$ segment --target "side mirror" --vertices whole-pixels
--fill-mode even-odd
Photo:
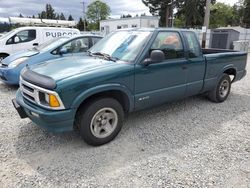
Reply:
[[[150,55],[150,58],[145,59],[144,61],[144,65],[146,65],[146,66],[150,64],[160,62],[164,60],[165,58],[165,57],[164,53],[160,50],[153,50]]]
[[[20,41],[19,37],[15,36],[14,39],[14,43],[16,43],[20,42]]]
[[[68,50],[65,48],[61,48],[59,51],[59,53],[60,55],[67,54]]]

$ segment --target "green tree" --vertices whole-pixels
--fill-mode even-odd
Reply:
[[[20,12],[19,17],[22,18],[23,18],[23,16]]]
[[[46,18],[49,19],[55,19],[56,13],[55,15],[55,10],[53,8],[50,4],[46,4]]]
[[[184,16],[184,27],[190,27],[194,28],[195,27],[199,27],[203,25],[204,19],[205,14],[206,0],[179,0],[176,7],[177,9],[176,17],[179,18]],[[211,0],[211,1],[212,6],[215,2],[215,0]]]
[[[70,16],[69,14],[68,21],[73,21],[74,20],[71,14]]]
[[[246,28],[250,28],[250,0],[244,0],[244,6],[243,17],[243,21],[246,27]]]
[[[179,2],[180,1],[174,0],[142,0],[143,3],[148,7],[151,14],[154,15],[160,16],[160,26],[169,26],[171,25],[169,19],[167,18],[171,17],[172,13],[171,14],[171,9],[175,7],[176,7]],[[171,6],[172,6],[174,7],[171,8]],[[172,3],[174,4],[171,4]]]
[[[215,28],[229,25],[233,25],[233,21],[234,13],[233,7],[224,3],[221,3],[219,2],[213,5],[212,4],[211,10],[210,23],[210,27]]]
[[[45,11],[43,11],[37,15],[39,16],[37,17],[44,19],[56,19],[56,15],[55,11],[51,5],[50,4],[46,4],[45,9]]]
[[[107,19],[110,14],[111,11],[109,6],[105,3],[98,0],[96,1],[95,1],[88,6],[87,14],[87,18],[89,22],[89,25],[93,26],[90,28],[94,30],[99,30],[99,24],[100,20],[104,20]]]
[[[66,20],[66,19],[63,13],[61,13],[59,17],[60,20]]]
[[[84,22],[82,18],[80,18],[77,24],[77,29],[81,30],[79,31],[84,31]]]

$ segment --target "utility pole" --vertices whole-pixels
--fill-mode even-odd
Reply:
[[[86,15],[85,6],[85,2],[84,1],[82,2],[83,6],[83,19],[84,27],[84,31],[86,31]]]
[[[205,31],[203,31],[202,43],[202,47],[205,48],[206,44],[206,34],[209,27],[210,13],[210,8],[211,0],[206,0],[206,8],[205,12],[204,23]]]

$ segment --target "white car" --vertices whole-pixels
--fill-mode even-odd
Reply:
[[[23,50],[29,49],[35,46],[37,46],[45,42],[54,38],[66,36],[72,36],[80,34],[80,31],[77,29],[68,28],[44,27],[21,27],[11,31],[0,37],[0,61],[6,57],[16,52]]]

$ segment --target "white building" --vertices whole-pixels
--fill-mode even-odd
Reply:
[[[159,27],[159,17],[155,16],[141,16],[139,17],[133,17],[116,19],[112,19],[104,20],[100,21],[100,30],[105,34],[107,34],[118,29],[127,28],[138,28],[147,27],[151,27],[156,28],[154,27]]]

